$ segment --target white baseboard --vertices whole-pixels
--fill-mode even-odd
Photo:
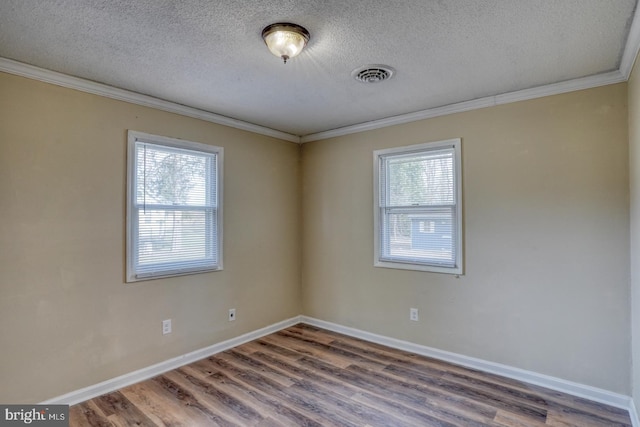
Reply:
[[[73,405],[93,398],[148,379],[166,372],[229,349],[278,331],[301,322],[301,316],[297,316],[219,343],[182,355],[136,371],[78,390],[47,400],[41,404],[64,404]]]
[[[433,358],[536,385],[583,398],[628,410],[633,427],[640,427],[640,422],[633,399],[628,396],[546,375],[433,348],[352,328],[306,316],[297,316],[257,330],[165,361],[94,385],[47,400],[41,404],[64,404],[73,405],[147,379],[270,334],[299,323],[304,323],[368,341]]]
[[[634,400],[630,398],[629,410],[630,420],[631,418],[632,427],[640,427],[640,419],[637,412]]]
[[[306,316],[301,316],[301,322],[357,338],[444,361],[536,385],[619,408],[628,410],[634,427],[640,427],[637,422],[638,418],[632,399],[628,396],[546,375],[509,366],[441,350],[352,328]]]

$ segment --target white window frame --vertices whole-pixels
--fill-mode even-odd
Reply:
[[[461,139],[452,139],[374,151],[373,156],[374,180],[374,266],[388,268],[423,271],[459,275],[463,274],[463,230],[462,219],[463,213],[462,204]],[[381,170],[385,158],[415,152],[428,152],[452,147],[454,151],[454,185],[455,211],[456,211],[454,228],[455,232],[455,237],[453,241],[456,261],[454,266],[443,266],[436,263],[421,262],[409,260],[394,259],[383,254],[383,210],[386,209],[385,201],[381,200],[381,188],[385,185],[384,178],[385,174]],[[404,208],[408,210],[425,208],[420,206]]]
[[[189,141],[128,130],[127,189],[126,243],[126,281],[131,282],[214,271],[223,270],[223,165],[224,149],[220,147]],[[215,180],[217,200],[215,204],[216,208],[216,223],[217,238],[212,243],[216,246],[217,256],[217,263],[213,264],[195,266],[188,268],[176,268],[176,262],[169,261],[165,263],[157,264],[158,268],[151,272],[140,273],[136,267],[136,255],[138,251],[138,208],[136,204],[136,147],[138,143],[154,144],[160,146],[188,150],[216,155],[216,175]]]

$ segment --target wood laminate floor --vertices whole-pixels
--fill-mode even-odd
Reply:
[[[564,426],[631,426],[627,411],[517,381],[488,374],[356,339],[303,324],[300,324],[142,382],[71,407],[70,418],[71,426],[340,426]]]

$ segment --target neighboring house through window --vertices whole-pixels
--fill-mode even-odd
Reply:
[[[375,230],[375,266],[456,274],[462,274],[462,222],[460,138],[445,141],[374,151],[375,195],[375,210],[374,214]]]

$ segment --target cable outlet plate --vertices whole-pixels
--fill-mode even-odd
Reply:
[[[235,321],[236,319],[236,309],[234,308],[230,309],[229,308],[228,315],[228,321]]]
[[[172,321],[171,319],[167,319],[162,321],[162,331],[163,335],[170,334],[172,331]]]

